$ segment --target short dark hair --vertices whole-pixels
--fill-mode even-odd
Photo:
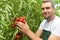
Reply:
[[[51,3],[53,8],[54,8],[54,3],[52,1],[48,0],[43,0],[42,3],[50,2]]]

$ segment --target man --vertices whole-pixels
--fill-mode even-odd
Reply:
[[[48,0],[42,2],[42,8],[41,6],[42,10],[42,14],[45,19],[46,20],[41,21],[43,22],[41,23],[39,28],[36,33],[34,33],[32,32],[26,22],[25,24],[24,24],[20,22],[17,23],[18,27],[19,25],[19,30],[23,32],[25,34],[32,40],[60,40],[60,18],[55,15],[55,11],[54,6],[52,2]]]

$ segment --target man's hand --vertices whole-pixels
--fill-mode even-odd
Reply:
[[[25,34],[27,34],[30,30],[30,29],[27,23],[25,21],[25,24],[21,22],[18,22],[17,25],[18,25],[18,29]]]
[[[36,36],[35,33],[32,32],[26,22],[25,24],[21,22],[18,22],[17,25],[18,25],[18,29],[28,36],[31,40],[42,40],[42,39]]]

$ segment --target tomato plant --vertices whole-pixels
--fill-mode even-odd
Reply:
[[[20,31],[16,28],[18,27],[14,25],[16,24],[18,24],[16,23],[20,21],[24,23],[25,23],[25,20],[27,22],[31,30],[34,32],[36,31],[39,25],[43,18],[41,14],[41,7],[40,9],[42,0],[0,0],[0,19],[1,23],[0,21],[0,27],[1,29],[0,30],[2,30],[2,37],[4,38],[0,39],[1,40],[15,40],[13,39],[17,36],[15,35]],[[19,40],[29,40],[29,38],[25,35],[23,35],[25,34],[21,35],[21,39],[20,37]],[[21,20],[20,18],[21,16]],[[18,35],[18,37],[19,37],[19,36]]]
[[[20,31],[17,29],[17,26],[15,26],[16,23],[20,21],[24,23],[25,23],[25,20],[27,22],[30,28],[33,32],[37,32],[36,31],[38,28],[41,22],[44,18],[42,17],[41,10],[41,4],[42,0],[0,0],[0,40],[14,40],[15,36],[16,38],[16,34]],[[21,38],[18,37],[20,36],[17,36],[19,39],[20,40],[29,40],[29,39],[26,35],[22,34],[24,35],[21,35]],[[56,0],[54,1],[58,2]],[[21,16],[21,20],[20,18]],[[24,17],[24,18],[23,19],[23,17]],[[12,27],[11,28],[11,26],[12,26]]]

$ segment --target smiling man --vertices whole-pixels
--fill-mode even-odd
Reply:
[[[60,40],[60,19],[57,15],[56,17],[55,13],[54,5],[51,1],[47,0],[43,1],[45,0],[43,0],[41,8],[42,8],[42,14],[45,19],[46,20],[43,20],[38,29],[36,33],[33,33],[30,29],[27,23],[23,24],[24,23],[18,22],[17,25],[19,26],[19,30],[23,32],[25,34],[32,40]]]

